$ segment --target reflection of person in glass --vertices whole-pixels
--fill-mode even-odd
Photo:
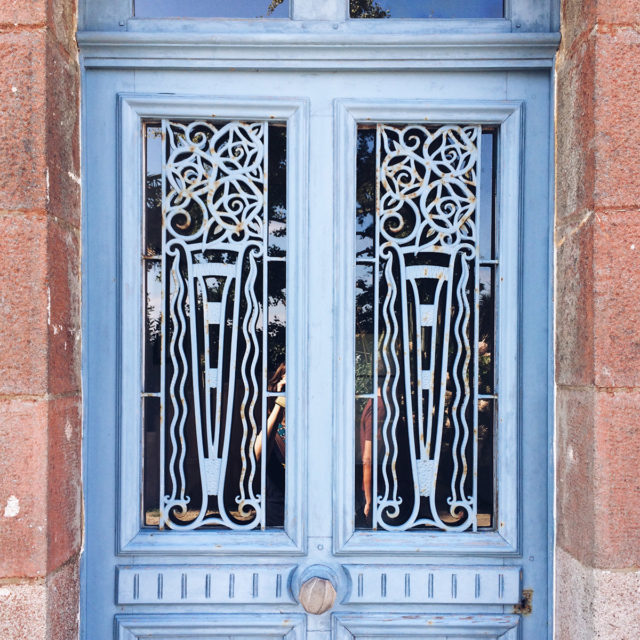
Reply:
[[[366,519],[370,519],[371,513],[372,487],[372,449],[373,427],[373,399],[369,399],[366,404],[361,415],[360,426],[360,443],[362,462],[362,469],[363,475],[362,486],[364,494],[364,505],[363,512]],[[385,414],[384,404],[381,395],[380,387],[378,387],[377,395],[378,427],[378,437],[380,437],[381,428],[384,422]]]
[[[274,400],[270,399],[268,404],[267,431],[266,486],[266,526],[282,527],[284,523],[285,481],[285,453],[286,425],[285,416],[286,402],[284,396],[279,396]],[[267,387],[268,391],[281,393],[285,391],[286,381],[286,371],[285,364],[281,363],[269,381]],[[256,458],[260,460],[263,450],[263,432],[261,431],[257,436],[254,447]]]

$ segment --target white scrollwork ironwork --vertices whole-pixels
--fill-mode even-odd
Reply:
[[[250,529],[265,526],[264,471],[254,452],[254,444],[264,420],[266,389],[263,348],[266,296],[261,273],[266,269],[268,126],[262,122],[178,122],[162,121],[163,148],[162,195],[163,215],[163,307],[162,383],[163,410],[161,430],[160,526],[185,530],[213,524],[231,529]]]
[[[381,469],[374,481],[373,527],[399,531],[424,526],[460,531],[477,528],[477,502],[473,478],[477,467],[473,445],[477,437],[474,378],[477,362],[474,316],[478,307],[478,276],[476,214],[478,163],[481,132],[480,126],[392,126],[377,124],[376,228],[375,279],[378,300],[376,306],[379,351],[374,369],[375,385],[381,398],[380,410],[374,403],[373,426],[381,432],[374,438],[374,469]]]

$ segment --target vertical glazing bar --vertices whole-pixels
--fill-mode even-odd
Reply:
[[[264,199],[262,239],[263,243],[262,252],[263,271],[262,320],[262,368],[263,372],[261,384],[262,398],[262,453],[260,457],[260,475],[261,479],[260,490],[260,527],[263,531],[266,527],[266,511],[267,507],[266,496],[266,464],[269,450],[267,420],[267,392],[268,370],[268,306],[269,302],[268,291],[268,261],[267,254],[269,226],[268,213],[268,152],[269,148],[268,129],[268,123],[263,123],[263,147],[264,151],[263,166],[263,187]]]
[[[378,493],[378,370],[379,320],[379,238],[378,229],[380,202],[380,176],[381,164],[380,160],[381,150],[381,127],[379,123],[376,127],[376,175],[375,208],[373,219],[374,249],[374,317],[373,340],[373,380],[372,417],[372,457],[371,466],[372,472],[372,501],[371,507],[373,531],[377,529],[378,517],[377,503]]]

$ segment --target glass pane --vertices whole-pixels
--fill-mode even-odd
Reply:
[[[479,462],[478,469],[478,528],[494,528],[494,501],[495,489],[494,466],[494,430],[496,401],[488,399],[479,400],[478,409],[478,458]]]
[[[358,259],[373,258],[374,254],[374,222],[376,197],[375,166],[376,159],[375,148],[376,131],[374,127],[370,128],[359,127],[357,135],[356,218],[356,253]]]
[[[171,17],[182,18],[289,18],[289,0],[243,0],[239,2],[231,2],[219,0],[134,0],[135,17],[146,18],[167,18]]]
[[[478,347],[479,369],[479,394],[492,394],[494,390],[494,338],[495,324],[494,267],[480,267],[479,272],[480,295],[479,304],[479,338]]]
[[[156,259],[147,259],[145,263],[145,305],[144,328],[144,370],[143,391],[147,393],[159,393],[161,385],[161,319],[162,297],[162,283],[161,262]]]
[[[160,125],[147,124],[145,128],[145,189],[144,193],[145,201],[144,250],[145,256],[154,257],[160,256],[162,243],[161,206],[162,201],[161,170],[162,144]]]
[[[479,205],[479,233],[480,255],[481,260],[490,260],[495,258],[495,141],[496,133],[491,130],[486,130],[482,132],[481,153],[481,165]]]
[[[459,18],[502,18],[504,14],[503,0],[350,0],[350,18],[403,18],[408,19]]]
[[[269,190],[268,195],[269,217],[269,239],[268,256],[285,256],[287,245],[286,227],[287,205],[286,198],[287,194],[286,187],[286,126],[271,125],[270,129],[269,142]]]
[[[374,345],[374,300],[373,265],[367,264],[356,264],[356,324],[355,355],[356,395],[372,394],[374,382],[373,377]]]
[[[144,496],[146,525],[188,530],[203,527],[223,527],[235,530],[284,526],[285,413],[286,401],[286,264],[284,256],[268,258],[272,219],[278,217],[279,239],[286,238],[286,126],[277,123],[227,121],[161,121],[162,147],[148,141],[158,127],[147,126],[146,165],[158,169],[165,206],[164,220],[156,218],[154,205],[145,207],[145,235],[161,234],[159,258],[142,257],[145,267],[145,391],[154,393],[164,412],[145,412],[145,453]],[[276,183],[271,207],[268,201],[270,167]]]
[[[144,397],[142,401],[143,423],[144,430],[143,453],[144,457],[143,470],[144,485],[143,498],[143,522],[146,527],[157,527],[160,519],[159,502],[159,481],[160,477],[159,460],[159,452],[160,448],[159,437],[160,411],[160,397]]]
[[[478,254],[477,189],[481,127],[473,125],[448,125],[438,126],[378,124],[359,128],[357,152],[356,241],[363,241],[358,219],[371,212],[368,258],[356,257],[355,281],[356,468],[356,526],[386,530],[433,529],[464,531],[486,526],[486,516],[479,522],[479,497],[475,474],[493,469],[493,460],[480,462],[477,429],[478,377],[483,366],[482,385],[492,388],[492,336],[483,335],[488,348],[479,348],[479,329],[493,333],[493,313],[479,318],[476,310],[493,304],[493,267],[480,268]],[[492,477],[478,480],[484,488],[494,486]],[[480,455],[493,455],[484,444]],[[492,495],[482,497],[492,506]]]

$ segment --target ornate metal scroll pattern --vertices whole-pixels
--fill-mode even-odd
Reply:
[[[166,122],[162,122],[163,142],[163,309],[162,375],[163,411],[161,430],[160,526],[175,529],[193,529],[210,524],[235,529],[252,529],[264,522],[264,490],[259,486],[260,464],[254,453],[255,440],[264,421],[265,386],[258,333],[267,291],[256,294],[259,270],[265,268],[267,216],[267,125],[263,123]]]
[[[473,319],[478,304],[477,277],[476,186],[481,128],[477,126],[442,126],[436,129],[418,125],[394,126],[379,124],[377,128],[377,263],[382,299],[378,301],[380,364],[375,368],[385,412],[381,427],[381,460],[377,460],[382,480],[373,515],[375,526],[390,530],[404,530],[420,526],[459,531],[477,527],[477,503],[472,479],[477,465],[469,440],[476,437],[473,384],[476,355],[471,345],[477,343]],[[402,483],[399,478],[400,459],[411,469]]]

